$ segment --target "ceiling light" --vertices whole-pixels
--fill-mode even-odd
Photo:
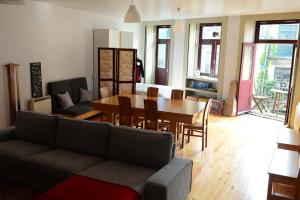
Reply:
[[[184,23],[182,19],[180,19],[180,12],[181,10],[178,6],[177,11],[177,20],[176,18],[175,22],[173,26],[173,29],[171,29],[175,32],[183,32],[184,30]]]
[[[141,18],[139,13],[136,7],[133,3],[133,0],[132,0],[132,4],[130,5],[128,10],[124,18],[124,22],[127,23],[137,23],[141,22]]]

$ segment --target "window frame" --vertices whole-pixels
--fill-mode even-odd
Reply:
[[[198,54],[198,58],[197,69],[200,70],[200,75],[208,76],[213,77],[217,77],[218,75],[217,73],[216,75],[216,70],[217,62],[216,64],[217,54],[217,46],[220,45],[220,50],[221,48],[221,43],[222,27],[222,23],[202,23],[200,24],[199,37]],[[205,73],[201,72],[201,59],[202,49],[202,45],[211,45],[212,47],[211,59],[210,64],[210,73]],[[221,32],[220,39],[202,39],[203,28],[208,26],[221,26]],[[220,52],[219,53],[220,55]],[[219,60],[220,62],[220,59]],[[219,73],[219,70],[218,71]]]
[[[259,38],[260,32],[260,26],[263,25],[270,25],[279,24],[277,25],[284,24],[291,24],[300,23],[300,20],[298,19],[294,19],[296,20],[278,20],[260,21],[256,21],[255,30],[255,35],[254,42],[257,43],[267,43],[292,44],[297,44],[300,33],[300,30],[298,32],[298,37],[296,40],[278,39],[261,39]],[[300,26],[299,27],[299,28],[300,29]]]

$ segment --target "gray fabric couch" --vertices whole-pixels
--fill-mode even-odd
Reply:
[[[174,156],[174,152],[173,135],[169,133],[160,133],[138,129],[121,127],[117,127],[104,123],[98,123],[68,119],[55,116],[26,112],[18,112],[15,127],[0,131],[0,176],[42,190],[47,190],[71,176],[77,174],[130,187],[141,194],[142,199],[149,200],[182,200],[186,199],[191,189],[192,169],[192,161],[187,159],[179,158]]]

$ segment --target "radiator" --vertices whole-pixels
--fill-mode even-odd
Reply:
[[[43,97],[32,99],[29,101],[29,110],[31,111],[43,113],[52,113],[51,96],[45,96]]]

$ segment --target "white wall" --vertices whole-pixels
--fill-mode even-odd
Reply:
[[[9,125],[9,119],[7,75],[4,65],[8,63],[16,63],[20,64],[19,72],[20,78],[21,104],[23,109],[27,109],[27,102],[31,97],[29,62],[42,62],[42,75],[44,91],[46,91],[46,82],[82,76],[87,77],[89,86],[91,89],[93,70],[93,45],[92,30],[95,28],[109,28],[127,31],[134,32],[134,48],[139,48],[139,25],[135,24],[124,24],[120,18],[115,18],[74,9],[61,7],[40,2],[34,2],[28,1],[26,5],[19,6],[7,5],[0,5],[0,89],[0,129]]]
[[[222,87],[222,98],[225,99],[228,97],[229,93],[230,83],[232,80],[236,80],[237,74],[238,62],[237,64],[238,56],[239,40],[238,40],[240,32],[239,33],[240,27],[240,16],[231,16],[233,17],[228,17],[227,26],[227,34],[225,51],[225,55],[224,74]]]
[[[185,32],[174,32],[174,44],[173,48],[174,48],[172,61],[173,65],[174,66],[170,66],[170,72],[173,75],[169,76],[171,80],[169,82],[170,85],[175,88],[184,89],[184,84],[183,86],[185,76],[184,71],[185,73],[184,66],[185,68],[184,58],[185,50],[184,52],[185,38]]]

